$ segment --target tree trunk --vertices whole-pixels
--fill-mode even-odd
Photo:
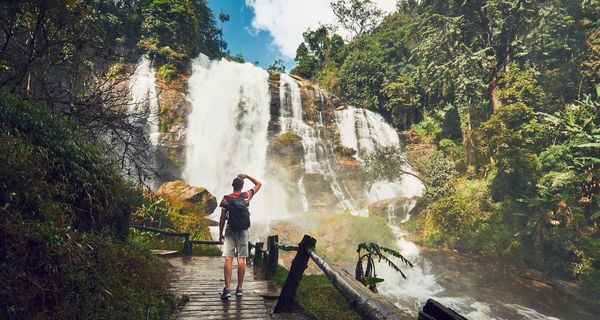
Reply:
[[[497,112],[502,105],[501,101],[498,98],[499,86],[498,82],[497,69],[497,65],[489,71],[489,75],[488,92],[489,93],[491,109],[492,113]]]

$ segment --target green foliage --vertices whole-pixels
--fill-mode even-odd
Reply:
[[[360,166],[362,178],[369,184],[379,181],[394,181],[402,178],[403,175],[410,175],[417,176],[413,172],[409,170],[408,162],[400,147],[392,145],[390,146],[378,147],[372,152],[363,157],[363,161]]]
[[[539,173],[539,162],[535,152],[540,150],[543,135],[545,131],[544,127],[539,124],[532,109],[521,103],[517,103],[504,106],[486,122],[481,125],[481,140],[486,142],[483,152],[485,156],[493,158],[493,164],[496,171],[491,188],[494,199],[500,200],[506,197],[515,198],[530,195],[535,191],[535,186]]]
[[[310,316],[316,319],[333,320],[343,320],[360,319],[360,316],[353,310],[351,306],[338,290],[334,287],[326,276],[322,275],[304,275],[301,280],[296,294],[296,300]],[[274,280],[281,286],[284,284],[288,274],[288,270],[279,265]]]
[[[303,33],[304,42],[301,43],[297,49],[295,60],[299,64],[289,73],[309,79],[313,79],[317,76],[317,72],[324,67],[328,62],[332,62],[338,65],[345,59],[344,41],[338,34],[330,34],[326,26],[322,26],[314,31],[309,30]]]
[[[159,68],[158,73],[159,77],[166,83],[170,83],[173,79],[174,76],[176,75],[177,71],[176,67],[172,64],[170,63],[166,63],[168,64],[164,64]]]
[[[285,69],[284,61],[280,59],[276,59],[267,69],[269,71],[283,73],[285,73],[286,67]]]
[[[212,13],[205,0],[194,1],[190,0],[152,0],[142,4],[141,14],[143,18],[141,25],[141,37],[138,46],[157,55],[168,62],[178,65],[183,61],[202,52],[212,57],[219,55],[221,45],[218,39],[219,34]]]
[[[401,274],[404,279],[407,279],[405,275],[402,271],[386,254],[395,257],[408,266],[413,267],[412,263],[398,252],[392,249],[378,245],[377,243],[371,242],[364,243],[359,243],[357,246],[358,259],[356,264],[355,273],[355,278],[369,288],[372,292],[377,292],[376,285],[384,281],[382,278],[377,278],[375,263],[375,258],[379,262],[382,260],[395,271]]]
[[[119,174],[114,165],[93,143],[89,142],[72,122],[51,114],[44,106],[27,103],[6,94],[0,94],[0,234],[0,251],[5,259],[0,260],[0,280],[4,285],[0,293],[0,317],[10,319],[48,318],[67,319],[79,318],[84,313],[88,319],[143,319],[147,317],[160,320],[168,317],[178,300],[170,293],[166,266],[147,251],[123,241],[128,231],[130,210],[141,203],[141,197]]]
[[[455,163],[450,160],[440,152],[434,152],[424,163],[417,167],[418,171],[421,172],[422,179],[425,189],[422,199],[423,203],[432,203],[444,196],[452,190],[452,179],[457,176],[457,173]]]
[[[421,203],[427,213],[414,227],[426,231],[426,242],[433,245],[443,245],[493,256],[516,257],[537,267],[584,279],[598,279],[597,247],[586,245],[598,239],[600,155],[597,98],[585,95],[600,92],[598,0],[574,1],[518,1],[498,0],[478,2],[435,1],[404,2],[376,28],[334,49],[329,44],[330,34],[324,29],[305,34],[305,40],[298,48],[296,74],[312,79],[339,95],[343,102],[378,111],[398,129],[411,128],[427,143],[435,145],[438,150],[413,163],[426,187]],[[389,179],[400,171],[398,159],[375,154],[362,174],[370,180]],[[347,9],[352,0],[333,3],[335,9]]]
[[[455,249],[480,253],[485,252],[498,255],[498,253],[508,249],[511,244],[507,237],[509,233],[502,229],[501,225],[493,224],[500,218],[497,205],[491,202],[486,180],[472,180],[458,179],[454,184],[450,191],[427,207],[424,228],[424,235],[430,244],[447,246]]]
[[[127,233],[129,214],[132,209],[141,199],[130,185],[126,184],[110,160],[102,154],[96,146],[85,139],[81,131],[71,122],[51,114],[42,106],[32,105],[3,93],[0,97],[0,135],[2,150],[0,154],[2,180],[0,198],[0,203],[8,205],[11,211],[22,215],[28,219],[35,219],[73,226],[76,230],[99,232],[105,230],[123,238]]]
[[[190,240],[212,240],[209,231],[207,218],[198,213],[198,208],[203,205],[198,203],[198,207],[189,208],[187,204],[179,203],[172,199],[168,199],[161,198],[152,193],[147,193],[143,203],[132,216],[132,223],[136,225],[140,225],[178,232],[186,232],[190,233]],[[129,233],[130,242],[147,249],[158,249],[179,251],[183,248],[184,240],[179,237],[165,237],[155,232],[143,231],[135,229],[131,229]],[[221,249],[214,245],[199,245],[193,247],[193,253],[203,255],[221,255]]]

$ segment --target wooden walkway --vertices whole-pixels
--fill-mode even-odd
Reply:
[[[284,314],[275,316],[271,315],[273,306],[279,293],[279,289],[273,282],[256,278],[252,266],[247,267],[244,285],[244,296],[239,298],[234,295],[237,282],[237,267],[234,259],[234,264],[232,284],[232,297],[227,300],[221,300],[220,295],[224,286],[223,275],[223,257],[194,256],[190,257],[180,257],[168,258],[167,260],[174,269],[175,278],[171,288],[176,295],[188,295],[190,300],[176,316],[179,319],[254,319],[258,320],[267,319],[306,319],[300,314]]]

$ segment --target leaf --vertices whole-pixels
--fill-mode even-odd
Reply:
[[[595,219],[600,218],[600,211],[598,211],[594,213],[590,218],[590,220],[594,220]]]
[[[371,277],[365,277],[364,280],[364,284],[367,286],[372,285],[376,285],[374,284],[380,283],[384,281],[385,280],[381,278]]]

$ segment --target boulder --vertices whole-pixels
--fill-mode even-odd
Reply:
[[[217,208],[217,202],[215,197],[204,188],[191,186],[180,180],[168,182],[163,184],[156,193],[159,196],[165,199],[171,207],[179,209],[178,211],[182,214],[191,214],[203,216],[211,214]]]

